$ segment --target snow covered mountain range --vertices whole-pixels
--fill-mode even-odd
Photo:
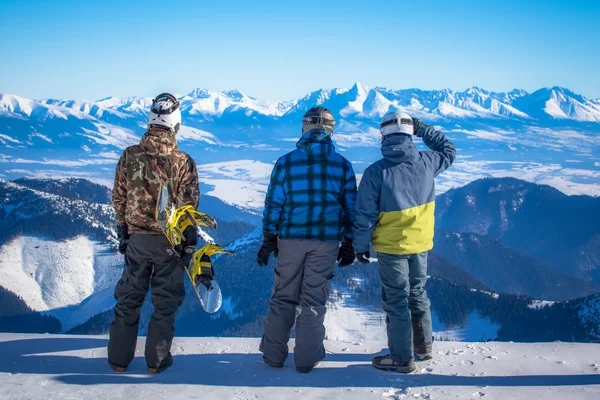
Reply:
[[[531,93],[521,90],[497,93],[474,87],[464,91],[370,88],[358,83],[348,89],[320,89],[300,98],[281,102],[261,101],[235,90],[214,92],[199,88],[179,97],[182,104],[183,127],[178,137],[180,147],[191,154],[209,176],[225,162],[230,164],[227,180],[247,183],[249,175],[257,178],[255,187],[243,189],[252,197],[260,197],[269,167],[281,154],[292,149],[299,136],[301,115],[311,106],[322,105],[331,109],[338,121],[334,138],[338,150],[351,160],[359,174],[372,162],[380,157],[378,127],[382,116],[390,110],[401,109],[445,131],[458,147],[458,158],[452,170],[440,177],[438,184],[440,193],[476,179],[491,176],[512,176],[552,185],[568,194],[600,195],[600,102],[580,95],[562,87],[544,88]],[[25,176],[43,178],[84,177],[110,186],[116,162],[123,148],[137,142],[145,130],[147,110],[152,99],[142,97],[110,98],[94,101],[56,99],[34,100],[10,94],[0,94],[0,177],[15,179]],[[227,193],[227,201],[235,202],[238,192]],[[257,173],[258,162],[264,164],[259,177]],[[246,169],[250,163],[255,163],[251,170]],[[214,191],[220,191],[218,181]]]
[[[488,117],[538,119],[554,118],[590,122],[600,122],[600,101],[588,98],[561,87],[543,88],[531,93],[517,89],[507,92],[492,92],[476,87],[461,91],[447,89],[439,90],[426,90],[412,89],[392,90],[381,87],[369,88],[357,82],[349,89],[320,89],[295,100],[279,102],[258,100],[237,90],[223,91],[210,91],[198,88],[187,94],[179,96],[184,116],[195,116],[200,119],[211,120],[220,119],[236,113],[255,118],[259,115],[274,117],[292,117],[297,113],[302,113],[316,103],[337,111],[341,117],[358,114],[362,116],[379,118],[392,109],[402,109],[424,118],[434,119],[449,118]],[[144,116],[151,103],[151,98],[134,96],[125,98],[111,97],[96,101],[83,101],[56,99],[33,100],[10,94],[3,94],[0,98],[0,111],[43,119],[76,117],[83,118],[87,116],[100,119],[123,118],[137,114]]]

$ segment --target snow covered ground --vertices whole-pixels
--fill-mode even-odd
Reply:
[[[357,345],[334,341],[326,341],[327,359],[309,375],[295,373],[291,355],[283,370],[274,370],[261,363],[257,339],[223,338],[176,338],[173,348],[175,365],[160,376],[147,376],[143,353],[143,337],[139,343],[137,356],[126,374],[114,374],[106,364],[106,337],[91,336],[27,335],[0,334],[0,351],[4,360],[0,365],[0,399],[7,399],[164,399],[339,399],[479,399],[598,399],[600,395],[600,354],[596,344],[545,343],[541,344],[436,342],[434,361],[419,364],[417,371],[409,376],[375,370],[370,364],[373,354],[381,352],[380,342],[365,342]]]

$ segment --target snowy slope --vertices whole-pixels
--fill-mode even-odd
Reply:
[[[55,242],[33,237],[19,237],[4,245],[0,250],[0,285],[22,298],[29,307],[36,311],[43,311],[79,303],[93,292],[94,282],[93,255],[93,243],[86,238],[80,237],[62,242]]]
[[[106,364],[106,337],[92,336],[16,335],[4,334],[0,337],[0,353],[4,356],[0,368],[0,398],[13,399],[46,400],[71,398],[184,399],[338,399],[469,399],[484,398],[508,400],[562,400],[597,399],[600,394],[600,373],[596,345],[556,343],[537,344],[444,342],[435,344],[435,360],[420,364],[415,374],[403,375],[375,370],[369,363],[373,355],[380,352],[385,343],[366,342],[356,345],[333,341],[326,342],[327,358],[309,375],[295,373],[291,356],[283,370],[274,370],[263,365],[258,350],[259,339],[176,338],[173,347],[175,365],[160,376],[147,376],[143,356],[144,338],[140,339],[137,356],[126,374],[113,374]]]
[[[238,160],[240,161],[206,164],[199,166],[199,175],[202,185],[211,187],[203,193],[219,198],[228,204],[248,210],[256,212],[264,206],[264,198],[268,187],[270,174],[272,169],[272,165],[252,160]]]
[[[34,311],[45,311],[61,320],[64,332],[71,327],[84,322],[92,316],[111,307],[113,303],[105,298],[112,299],[112,291],[120,273],[124,259],[108,245],[92,241],[86,237],[82,236],[63,241],[55,241],[33,236],[19,236],[0,247],[0,286],[17,295]],[[99,293],[97,303],[92,307],[88,304],[78,305],[88,297]],[[105,292],[109,288],[109,293]]]

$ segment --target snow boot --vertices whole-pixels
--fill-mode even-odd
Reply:
[[[414,371],[416,367],[413,361],[395,362],[389,354],[384,356],[377,356],[373,358],[372,363],[373,366],[378,369],[383,370],[401,373],[410,373]]]
[[[298,373],[302,373],[306,374],[311,372],[313,369],[320,365],[320,362],[318,362],[312,366],[302,367],[297,366],[296,369]]]
[[[278,369],[283,368],[284,364],[282,363],[278,363],[272,362],[265,357],[263,355],[263,360],[266,365],[272,368]]]
[[[171,366],[173,365],[173,360],[171,356],[167,364],[159,368],[148,367],[148,373],[152,375],[154,375],[159,374],[163,372]]]
[[[124,367],[120,367],[113,364],[109,361],[108,363],[111,368],[114,372],[120,373],[124,373],[126,372],[126,368]]]
[[[432,360],[432,355],[428,353],[423,354],[415,353],[415,357],[420,361],[427,361]]]

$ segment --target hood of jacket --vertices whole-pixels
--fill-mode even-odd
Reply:
[[[296,145],[297,148],[307,154],[309,157],[321,159],[327,158],[334,150],[334,146],[330,134],[324,130],[312,130],[305,133]]]
[[[406,162],[417,158],[418,151],[412,140],[411,136],[402,134],[393,134],[385,137],[381,147],[381,151],[384,158],[394,162]]]
[[[170,131],[152,128],[150,128],[141,139],[140,145],[146,153],[152,156],[167,156],[173,153],[177,148],[177,142],[174,134]]]

